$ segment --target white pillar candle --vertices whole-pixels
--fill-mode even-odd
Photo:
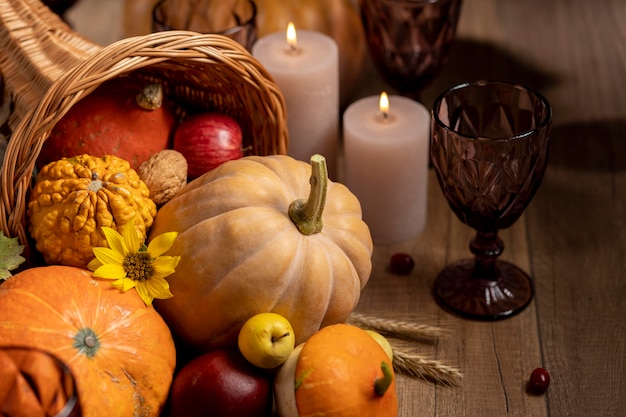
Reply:
[[[380,97],[368,97],[355,102],[348,107],[343,116],[345,164],[345,184],[358,198],[362,206],[364,220],[370,228],[373,240],[380,244],[390,244],[408,240],[418,235],[425,226],[426,217],[427,183],[429,152],[430,114],[424,106],[413,100],[398,96],[389,96],[388,101],[388,110],[383,108],[385,93]]]
[[[332,38],[324,34],[312,31],[297,31],[296,40],[288,40],[285,32],[270,34],[258,40],[252,48],[252,54],[270,73],[285,98],[287,123],[289,138],[288,154],[296,159],[308,162],[313,154],[322,154],[326,159],[330,177],[336,175],[339,127],[339,59],[338,46]]]

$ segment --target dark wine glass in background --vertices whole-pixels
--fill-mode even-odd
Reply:
[[[462,4],[462,0],[360,0],[361,17],[368,46],[373,63],[383,80],[400,94],[419,101],[421,92],[436,77],[447,60],[455,35]]]
[[[476,230],[476,236],[469,242],[473,258],[460,260],[449,265],[440,273],[434,284],[434,294],[440,304],[461,316],[478,319],[493,320],[509,317],[523,310],[533,298],[533,286],[530,277],[515,265],[498,259],[504,248],[503,242],[498,236],[498,231],[511,226],[525,210],[541,183],[547,166],[552,124],[550,104],[538,93],[526,87],[509,83],[480,81],[457,86],[441,94],[435,101],[432,112],[431,160],[443,193],[453,211],[461,221]]]

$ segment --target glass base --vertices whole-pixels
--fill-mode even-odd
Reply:
[[[523,310],[532,300],[534,291],[530,277],[518,267],[505,261],[496,260],[496,267],[499,272],[498,280],[490,280],[473,276],[475,263],[475,259],[464,259],[448,265],[437,278],[434,285],[434,296],[441,306],[463,317],[481,320],[499,320],[511,317]]]

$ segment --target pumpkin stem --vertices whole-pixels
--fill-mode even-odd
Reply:
[[[77,349],[79,353],[86,355],[89,358],[93,358],[98,350],[100,346],[100,342],[97,335],[93,329],[85,327],[80,329],[74,337],[73,347]]]
[[[161,107],[163,100],[163,89],[161,83],[155,83],[151,84],[148,84],[143,88],[142,92],[137,95],[136,100],[138,105],[142,108],[146,110],[155,110]]]
[[[309,235],[321,232],[323,226],[322,215],[324,208],[327,194],[328,174],[326,162],[325,158],[321,155],[315,153],[310,160],[312,171],[309,182],[311,186],[309,196],[307,200],[299,199],[292,202],[288,212],[290,218],[302,234]]]
[[[391,384],[393,380],[393,373],[391,367],[388,363],[383,361],[381,364],[381,368],[383,375],[381,378],[376,379],[374,385],[374,390],[377,396],[383,396],[386,392]]]

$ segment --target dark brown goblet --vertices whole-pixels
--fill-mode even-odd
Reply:
[[[383,79],[400,94],[419,101],[420,93],[438,74],[448,58],[450,49],[455,36],[462,0],[360,0],[362,22],[372,61]]]
[[[516,265],[497,259],[505,247],[497,232],[510,226],[518,219],[532,199],[540,184],[547,166],[549,145],[551,138],[551,106],[541,95],[523,86],[500,82],[481,81],[457,86],[441,94],[435,101],[432,112],[431,160],[443,193],[453,211],[461,221],[476,230],[477,234],[470,243],[470,250],[475,258],[461,260],[449,265],[440,273],[434,285],[435,297],[443,306],[460,315],[472,318],[491,320],[509,317],[523,310],[533,298],[533,286],[530,277]]]
[[[0,351],[0,381],[4,383],[2,388],[10,391],[0,392],[0,394],[4,394],[0,415],[40,416],[69,417],[81,417],[82,413],[75,379],[69,367],[55,356],[48,352],[34,348],[18,346],[1,346]]]

